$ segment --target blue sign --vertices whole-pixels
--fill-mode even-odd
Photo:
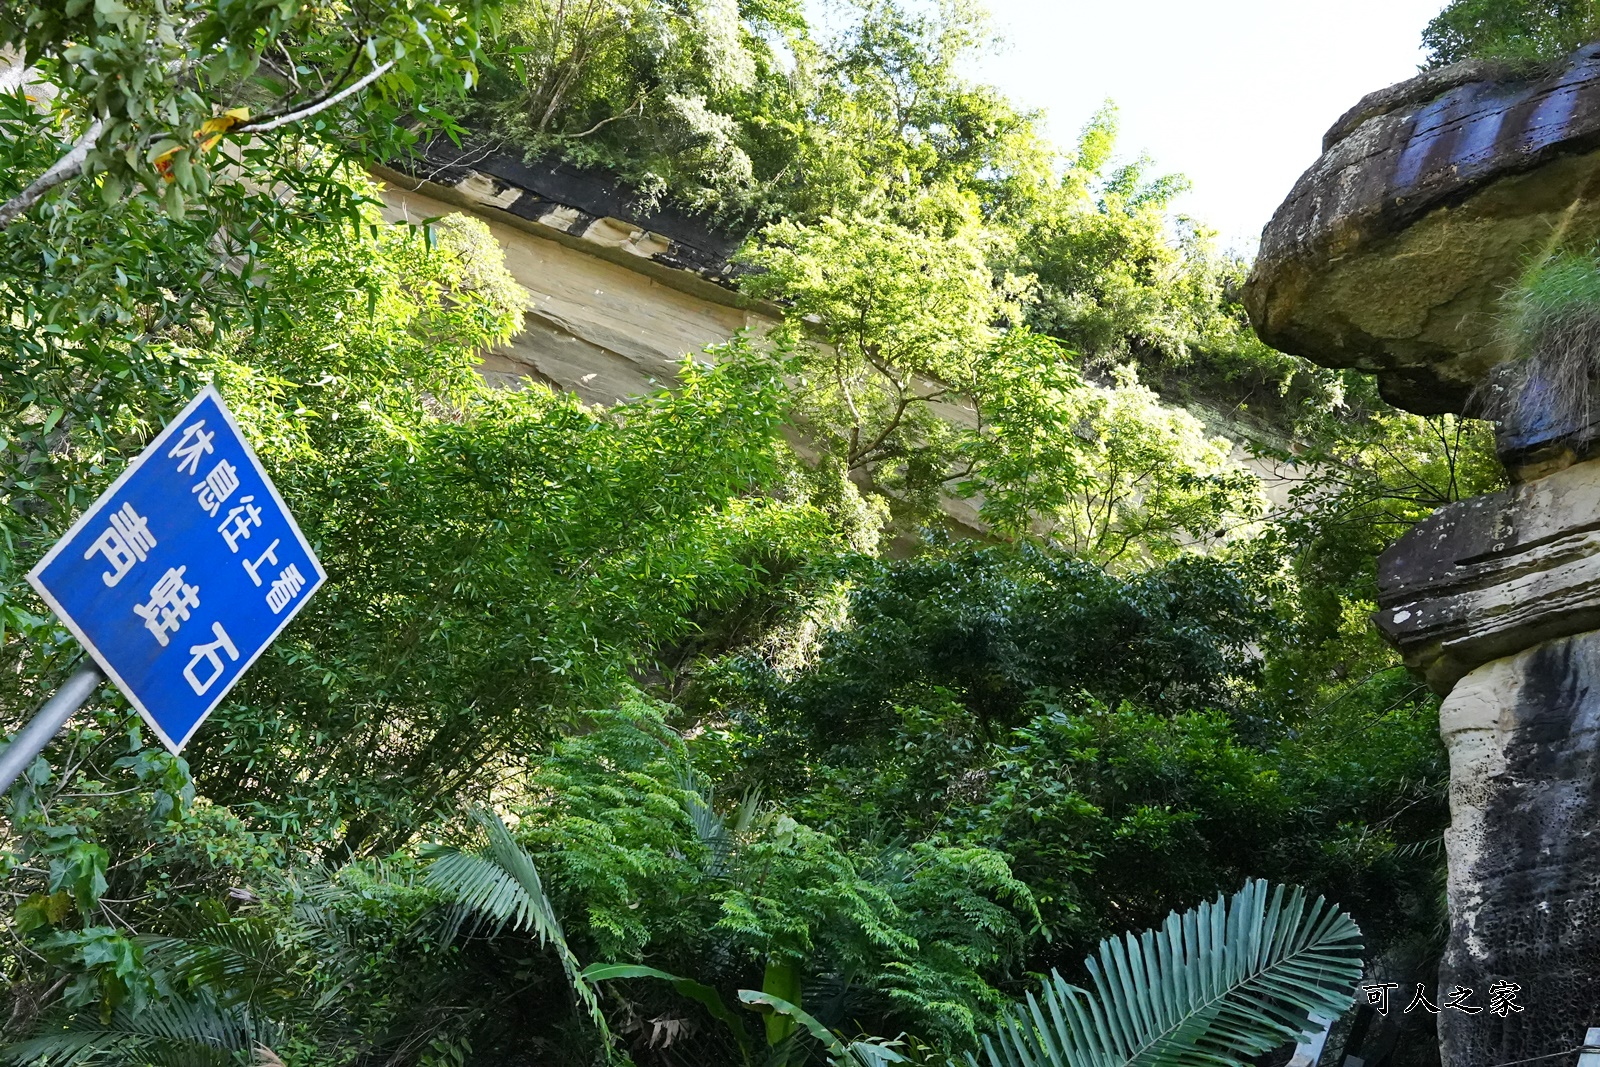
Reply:
[[[326,579],[324,570],[213,386],[206,388],[143,452],[29,574],[30,582],[171,750],[177,754],[203,720]]]

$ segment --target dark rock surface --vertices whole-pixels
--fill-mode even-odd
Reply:
[[[1266,343],[1328,366],[1375,371],[1388,400],[1421,414],[1461,411],[1475,385],[1504,355],[1492,322],[1496,303],[1529,258],[1558,237],[1577,248],[1600,239],[1600,44],[1578,51],[1555,73],[1518,79],[1495,77],[1492,67],[1474,63],[1434,71],[1367,97],[1330,129],[1323,156],[1304,174],[1264,231],[1261,249],[1244,297],[1253,322]]]
[[[1475,990],[1476,1014],[1444,1009],[1438,1017],[1442,1058],[1448,1067],[1485,1067],[1556,1055],[1582,1044],[1586,1028],[1600,1019],[1600,813],[1600,634],[1591,633],[1546,643],[1512,659],[1494,663],[1463,682],[1441,711],[1441,727],[1451,751],[1453,821],[1449,832],[1451,931],[1439,978],[1438,1003],[1442,1009],[1455,986]],[[1514,982],[1517,1010],[1493,1011],[1491,989],[1506,990]],[[1573,1062],[1571,1054],[1542,1062]]]
[[[437,139],[426,146],[419,158],[393,161],[387,169],[392,179],[403,174],[423,186],[451,188],[476,205],[495,208],[528,221],[537,221],[578,240],[633,230],[652,239],[630,250],[662,266],[693,273],[724,286],[733,286],[741,269],[729,262],[746,237],[744,230],[718,226],[665,205],[647,206],[606,172],[582,169],[558,160],[526,160],[519,151],[503,146],[465,141],[460,145]]]

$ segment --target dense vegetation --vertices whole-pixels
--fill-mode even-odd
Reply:
[[[1234,297],[1245,270],[1170,208],[1182,181],[1117,159],[1115,111],[1101,111],[1065,153],[1041,141],[1032,117],[958,72],[985,35],[978,11],[870,0],[822,35],[792,3],[518,0],[506,6],[67,2],[0,6],[0,44],[25,45],[40,80],[0,98],[0,197],[37,196],[0,221],[0,605],[0,725],[13,730],[67,674],[80,653],[22,576],[202,382],[217,383],[314,543],[331,580],[177,759],[154,747],[116,691],[106,688],[10,793],[0,845],[0,1032],[13,1062],[446,1064],[961,1062],[1051,967],[1076,980],[1094,943],[1265,876],[1339,901],[1393,974],[1426,976],[1439,951],[1445,770],[1432,698],[1368,629],[1377,551],[1431,509],[1497,484],[1482,426],[1387,410],[1360,376],[1324,373],[1260,345]],[[484,225],[454,216],[421,231],[384,223],[361,167],[460,121],[521,146],[607,167],[643,193],[751,225],[748,286],[814,323],[687,358],[673,388],[605,411],[542,388],[493,390],[474,375],[476,357],[520,328],[520,295]],[[1293,478],[1271,508],[1260,478],[1175,397],[1231,414]],[[939,520],[947,500],[975,501],[987,538],[952,540]],[[37,189],[75,142],[85,147],[76,170]]]
[[[1562,59],[1576,49],[1600,38],[1600,6],[1593,0],[1453,0],[1425,29],[1423,42],[1433,67],[1470,59],[1498,61],[1517,66],[1537,65]]]

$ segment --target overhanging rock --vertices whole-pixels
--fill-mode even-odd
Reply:
[[[1266,228],[1244,300],[1260,337],[1274,347],[1327,365],[1375,371],[1387,400],[1423,415],[1459,411],[1490,368],[1504,357],[1492,319],[1499,298],[1529,259],[1557,238],[1577,248],[1600,239],[1600,47],[1599,43],[1575,53],[1557,73],[1508,80],[1488,64],[1468,63],[1425,74],[1365,98],[1328,132],[1322,157],[1304,174]]]

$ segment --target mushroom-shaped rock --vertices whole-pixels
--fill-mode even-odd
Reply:
[[[1557,241],[1571,249],[1600,239],[1600,47],[1599,43],[1576,52],[1559,70],[1514,78],[1487,64],[1470,62],[1428,73],[1366,97],[1327,133],[1322,157],[1304,174],[1266,228],[1244,300],[1258,333],[1268,344],[1328,366],[1375,371],[1384,396],[1396,405],[1425,415],[1462,411],[1472,391],[1506,354],[1494,322],[1498,302],[1531,258]]]

